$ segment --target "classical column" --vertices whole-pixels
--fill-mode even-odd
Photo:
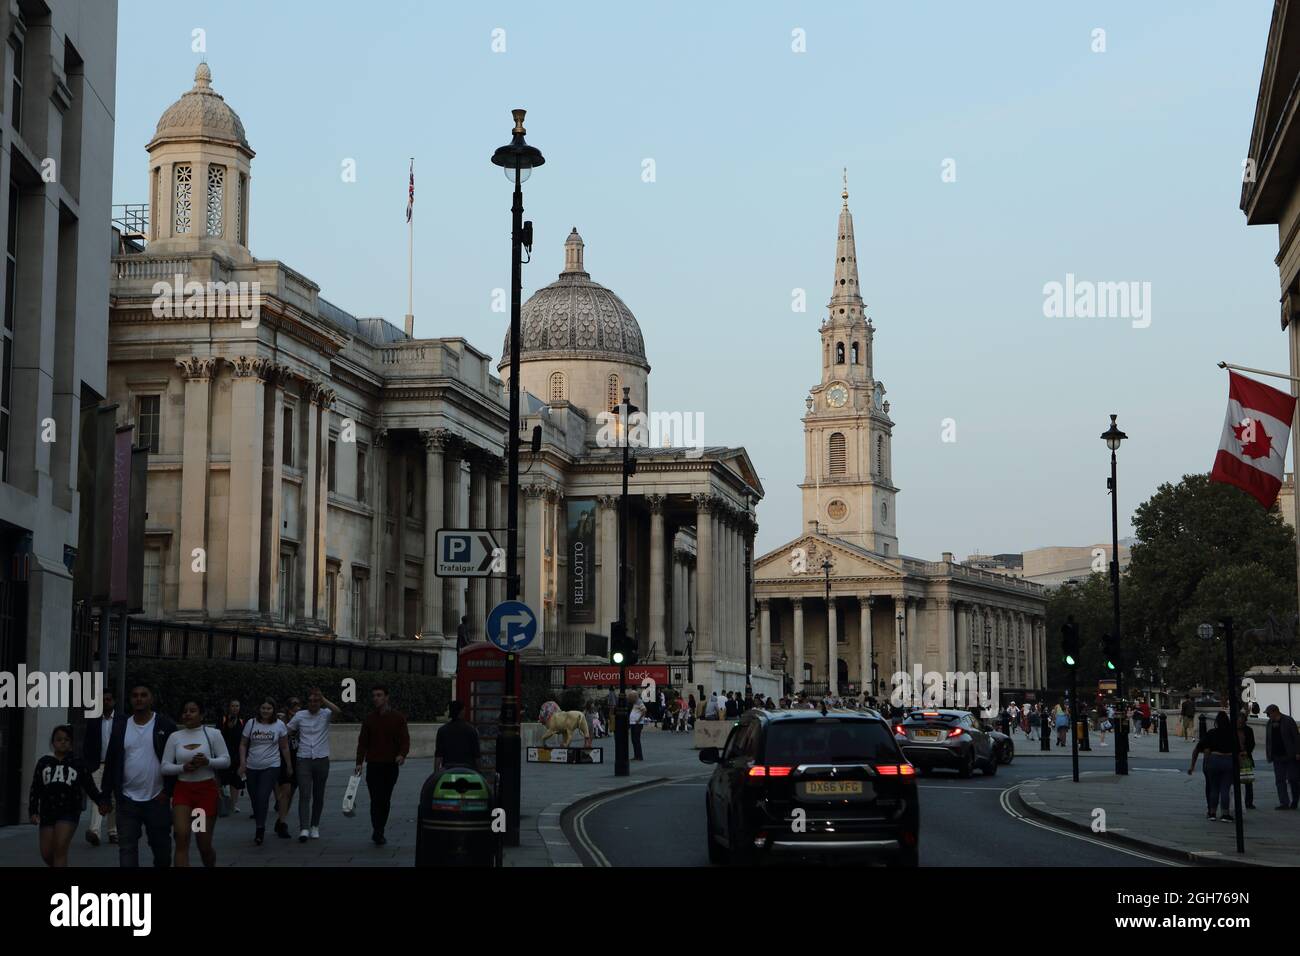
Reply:
[[[538,483],[523,486],[526,506],[523,584],[524,600],[538,618],[539,630],[543,624],[544,541],[543,528],[543,504],[547,489]]]
[[[262,510],[266,517],[262,527],[259,608],[273,618],[280,618],[283,613],[279,599],[279,560],[282,525],[282,503],[283,415],[285,386],[291,375],[290,367],[282,365],[271,365],[267,375],[267,398],[264,421],[262,493]]]
[[[838,695],[838,681],[837,614],[836,600],[832,595],[827,605],[827,626],[828,630],[827,639],[827,679],[829,693],[833,696]]]
[[[971,671],[969,640],[970,629],[969,624],[970,611],[969,605],[964,603],[956,603],[956,670],[963,673]]]
[[[876,689],[871,682],[871,666],[873,649],[872,618],[872,612],[874,604],[872,597],[859,597],[860,609],[860,624],[859,657],[860,687],[866,692],[874,695]]]
[[[937,600],[939,615],[939,660],[937,669],[942,672],[953,671],[955,662],[953,602],[945,597]]]
[[[319,468],[316,475],[317,493],[317,516],[314,540],[314,620],[328,628],[328,612],[326,590],[328,523],[328,484],[330,417],[336,394],[333,389],[322,387],[315,396],[315,404],[319,419],[317,430]]]
[[[372,510],[371,538],[372,568],[369,583],[371,592],[370,611],[371,640],[381,640],[387,638],[387,611],[385,599],[386,565],[386,539],[387,507],[389,495],[388,478],[388,430],[381,427],[372,430],[372,442],[374,462],[374,479],[371,483],[370,503]]]
[[[444,445],[444,484],[442,489],[444,497],[444,521],[447,528],[465,528],[467,516],[462,511],[462,484],[464,447],[460,440],[448,435]],[[443,578],[443,619],[442,632],[444,636],[457,634],[461,618],[465,616],[463,579],[453,578]]]
[[[486,523],[498,545],[503,550],[505,545],[504,524],[502,517],[502,505],[501,458],[490,455],[486,460]],[[488,579],[488,608],[494,607],[505,599],[505,583],[504,572],[496,574]]]
[[[175,360],[185,378],[184,401],[184,424],[181,490],[178,591],[178,610],[202,612],[205,602],[205,572],[194,567],[206,568],[208,547],[205,537],[207,521],[210,436],[209,431],[210,383],[218,358],[191,356]]]
[[[794,644],[793,651],[793,686],[796,691],[802,690],[804,686],[804,628],[802,598],[796,597],[791,599],[794,614],[793,639]]]
[[[770,599],[763,598],[758,600],[760,622],[758,640],[758,666],[764,669],[770,669],[771,620],[770,615]]]
[[[619,557],[617,524],[618,496],[602,495],[597,497],[600,521],[600,539],[597,549],[600,587],[598,620],[603,626],[603,632],[608,635],[612,632],[612,624],[618,620],[619,613],[617,588]]]
[[[315,413],[316,394],[322,386],[317,382],[303,382],[300,393],[299,414],[306,423],[305,466],[300,493],[299,551],[296,562],[300,572],[293,600],[297,619],[301,621],[314,619],[315,579],[315,555],[314,550],[315,528],[318,512],[319,483],[315,480],[320,470],[320,460],[318,456],[318,417]]]
[[[447,432],[441,428],[421,432],[426,453],[425,498],[425,539],[424,546],[422,639],[443,640],[443,596],[442,581],[436,574],[436,531],[444,526],[444,481],[443,458]]]
[[[697,511],[697,602],[696,647],[699,652],[711,652],[715,651],[714,615],[716,598],[714,592],[714,574],[716,566],[712,512],[716,500],[711,496],[703,494],[693,495]]]
[[[665,622],[665,605],[666,591],[665,568],[664,513],[665,496],[653,494],[645,498],[650,511],[650,533],[649,624],[649,645],[658,648],[660,653],[665,655],[669,652]]]
[[[913,648],[923,647],[922,643],[918,640],[919,636],[916,627],[918,598],[908,599],[906,611],[907,621],[905,644],[907,658],[907,669],[911,669],[913,663],[921,661],[919,657]]]
[[[473,529],[484,529],[487,525],[486,502],[487,492],[487,478],[484,461],[480,455],[471,458],[470,490],[469,506],[470,510],[469,527]],[[472,640],[485,639],[485,631],[487,612],[486,578],[469,578],[468,599],[468,630]]]
[[[264,397],[263,376],[269,364],[265,358],[239,356],[231,360],[234,377],[231,390],[230,449],[226,607],[228,611],[256,612],[259,607],[260,553],[262,527],[261,503]]]

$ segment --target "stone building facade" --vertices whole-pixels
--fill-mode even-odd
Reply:
[[[383,319],[353,317],[322,298],[318,285],[279,261],[254,258],[249,248],[253,152],[238,116],[213,89],[210,69],[199,66],[194,87],[164,113],[148,146],[148,214],[139,235],[120,235],[111,288],[109,394],[150,452],[145,599],[151,616],[437,648],[448,672],[454,667],[456,626],[464,615],[472,639],[482,639],[487,611],[504,596],[504,580],[436,578],[433,532],[440,528],[488,528],[505,547],[505,394],[487,355],[460,338],[415,339]],[[541,452],[522,451],[520,517],[523,596],[540,618],[541,639],[523,655],[530,664],[553,666],[554,684],[565,683],[564,665],[603,661],[590,637],[606,638],[618,612],[620,449],[610,445],[604,413],[627,392],[638,407],[647,408],[649,367],[638,323],[616,294],[590,280],[576,228],[565,244],[565,270],[523,306],[523,434],[542,428]],[[761,485],[743,448],[636,447],[629,509],[628,618],[646,659],[671,667],[673,681],[693,670],[696,682],[731,690],[745,686],[745,583]],[[580,569],[568,548],[581,531]]]
[[[874,327],[859,292],[854,233],[846,186],[838,223],[833,293],[820,330],[821,377],[805,401],[804,534],[757,559],[755,578],[763,658],[782,674],[786,688],[814,693],[891,695],[894,675],[900,672],[997,672],[1002,698],[1036,695],[1045,686],[1045,590],[1036,584],[957,562],[949,552],[938,563],[907,557],[899,552],[891,444],[893,424],[884,386],[874,374]]]

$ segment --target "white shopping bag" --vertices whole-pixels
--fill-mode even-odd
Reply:
[[[354,773],[350,778],[343,799],[343,814],[348,817],[355,817],[355,807],[356,799],[362,777],[361,773]]]

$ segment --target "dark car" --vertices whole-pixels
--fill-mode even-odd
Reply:
[[[915,711],[893,724],[894,735],[907,759],[925,774],[937,768],[953,769],[963,778],[970,777],[977,767],[990,776],[996,773],[999,762],[999,754],[991,732],[985,730],[980,719],[963,710],[937,709]]]
[[[710,862],[754,863],[777,858],[796,860],[835,858],[879,859],[894,866],[918,865],[919,808],[915,772],[895,742],[888,723],[877,715],[845,711],[748,711],[733,728],[723,748],[704,748],[699,760],[717,765],[706,788],[706,827]]]

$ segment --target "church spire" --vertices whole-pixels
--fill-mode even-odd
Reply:
[[[845,168],[842,194],[843,206],[839,215],[834,287],[829,305],[831,321],[842,318],[852,322],[860,320],[863,308],[859,285],[852,215],[848,207],[847,171]]]

